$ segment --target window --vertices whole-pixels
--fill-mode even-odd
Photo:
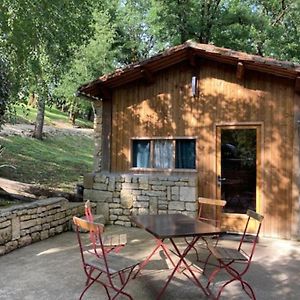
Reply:
[[[155,138],[157,139],[132,139],[132,167],[137,168],[144,168],[167,169],[196,169],[196,140],[189,138],[165,139],[161,138],[161,139]]]

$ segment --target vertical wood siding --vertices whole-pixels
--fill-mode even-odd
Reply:
[[[291,233],[292,209],[293,205],[292,194],[294,119],[293,113],[294,97],[293,81],[257,72],[246,70],[244,77],[240,81],[236,77],[236,67],[209,61],[202,61],[198,76],[199,93],[197,97],[192,97],[191,88],[192,70],[186,62],[155,74],[155,84],[147,84],[142,81],[136,82],[114,90],[112,104],[112,134],[111,157],[111,170],[124,172],[130,169],[130,138],[135,137],[187,136],[197,136],[197,171],[199,175],[199,196],[216,198],[216,125],[225,124],[257,123],[262,124],[262,187],[260,212],[265,215],[263,233],[268,236],[289,238]]]

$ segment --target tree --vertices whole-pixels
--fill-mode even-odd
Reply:
[[[45,104],[51,95],[55,85],[68,62],[71,58],[77,46],[82,44],[89,37],[90,31],[90,25],[93,1],[83,0],[71,0],[67,1],[55,0],[50,1],[44,0],[3,0],[0,6],[0,32],[3,39],[4,48],[7,52],[10,66],[10,70],[13,74],[15,95],[21,91],[28,96],[29,91],[34,91],[38,96],[38,111],[36,124],[35,137],[42,138],[43,120]]]
[[[0,55],[0,130],[5,120],[5,114],[8,108],[9,104],[9,86],[7,70],[5,62]],[[0,52],[1,54],[1,50]]]
[[[56,96],[63,99],[69,111],[70,120],[74,123],[77,114],[91,106],[89,102],[78,99],[75,94],[79,86],[96,78],[101,74],[109,72],[113,70],[115,61],[115,53],[112,46],[116,34],[114,26],[110,24],[110,18],[107,11],[95,10],[93,14],[93,28],[92,30],[93,34],[88,43],[79,47],[75,54],[73,59],[69,65],[68,69],[62,77],[60,82],[55,91]]]

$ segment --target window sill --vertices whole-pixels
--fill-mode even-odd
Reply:
[[[197,170],[195,169],[171,169],[153,168],[138,168],[134,167],[129,169],[131,170],[129,171],[147,172],[151,173],[151,172],[168,173],[197,173]]]

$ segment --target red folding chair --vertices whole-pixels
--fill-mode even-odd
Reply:
[[[117,253],[118,252],[127,244],[127,235],[125,234],[116,234],[112,235],[103,236],[103,243],[105,248],[107,252],[113,251]],[[87,221],[93,223],[94,221],[94,217],[91,210],[91,204],[89,200],[87,200],[85,204],[85,214]],[[94,233],[90,232],[90,238],[91,242],[95,242],[97,245],[97,237]]]
[[[257,244],[262,222],[264,217],[254,211],[248,210],[247,213],[248,217],[244,231],[238,247],[237,249],[226,248],[222,247],[207,245],[210,253],[206,261],[203,272],[204,273],[208,261],[211,255],[218,261],[218,265],[216,269],[212,272],[208,279],[207,288],[210,293],[209,286],[216,276],[221,270],[225,270],[231,277],[231,279],[224,283],[219,290],[216,299],[219,299],[222,292],[226,286],[235,281],[239,281],[242,287],[251,299],[256,299],[254,292],[252,288],[249,283],[244,280],[243,277],[249,269],[254,253],[256,245]],[[245,243],[248,226],[251,219],[252,219],[258,222],[258,225],[256,233],[251,240],[252,246],[250,250],[246,250]],[[243,264],[242,270],[236,268],[234,263]],[[245,289],[247,287],[249,291]]]
[[[212,224],[212,225],[220,228],[221,226],[221,217],[223,208],[226,204],[225,200],[214,199],[199,197],[198,200],[198,212],[197,219],[200,221],[207,223]],[[211,236],[207,236],[201,240],[197,244],[197,246],[201,246],[206,249],[207,247],[207,243],[212,244],[215,246],[218,244],[219,239],[219,235],[215,235]],[[197,261],[201,261],[199,258],[199,254],[195,244],[193,248],[195,251],[197,259]],[[188,244],[190,242],[186,239],[185,239]]]
[[[128,282],[134,269],[139,263],[137,261],[123,257],[118,254],[112,252],[108,253],[102,241],[102,235],[104,231],[104,225],[92,223],[74,216],[73,221],[76,227],[76,230],[84,271],[87,277],[86,285],[79,298],[81,299],[87,290],[91,287],[93,283],[97,282],[105,288],[109,300],[110,299],[115,299],[121,295],[125,296],[130,299],[132,299],[131,295],[123,291]],[[82,230],[87,230],[93,233],[97,238],[98,243],[92,242],[92,246],[87,246],[81,240]],[[96,256],[89,254],[90,247],[92,247],[93,252],[98,254]],[[115,293],[111,295],[110,289]]]

